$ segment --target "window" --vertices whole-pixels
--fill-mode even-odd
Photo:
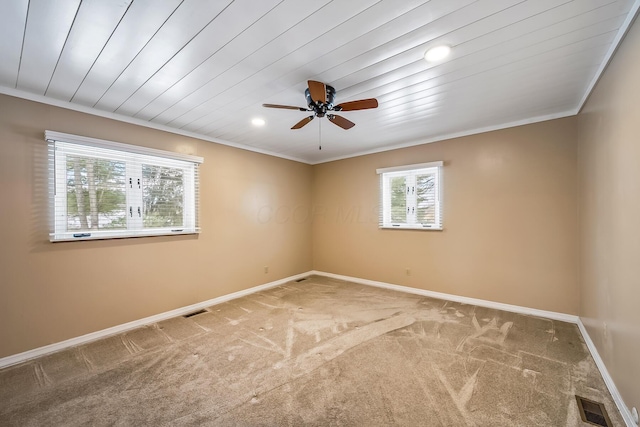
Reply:
[[[428,163],[380,169],[376,170],[380,177],[380,228],[388,228],[433,229],[442,230],[441,213],[441,191],[440,187],[442,162]]]
[[[198,157],[54,132],[46,130],[45,137],[49,144],[49,157],[52,199],[53,230],[50,235],[50,241],[83,240],[198,233],[198,168],[203,159]]]

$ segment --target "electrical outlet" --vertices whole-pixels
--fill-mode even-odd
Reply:
[[[269,271],[269,267],[268,266],[264,266],[264,272],[266,275]]]
[[[407,268],[406,269],[406,274],[407,276],[411,276],[411,269]]]

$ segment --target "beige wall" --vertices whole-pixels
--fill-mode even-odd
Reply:
[[[640,408],[640,77],[640,23],[636,22],[595,89],[579,117],[579,149],[581,236],[581,317],[627,406]]]
[[[45,105],[0,95],[0,283],[0,357],[6,356],[223,295],[312,269],[310,219],[305,214],[310,208],[311,166]],[[47,129],[203,156],[205,161],[201,168],[201,224],[203,231],[199,236],[180,236],[60,243],[48,243],[46,151],[43,133]],[[269,266],[269,274],[263,272],[263,266]]]
[[[563,119],[332,162],[315,166],[313,187],[314,201],[313,248],[314,268],[318,270],[453,294],[554,311],[577,314],[578,306],[576,125],[575,118]],[[379,230],[377,223],[379,188],[377,168],[434,161],[443,160],[444,231]],[[411,276],[406,275],[406,268],[411,269]]]
[[[407,285],[414,287],[568,313],[577,313],[575,119],[565,119],[318,165],[311,166],[6,96],[0,96],[0,234],[3,238],[0,249],[0,357],[16,353],[219,296],[312,269]],[[45,129],[77,134],[204,156],[205,162],[201,169],[202,221],[203,233],[196,237],[163,237],[52,244],[48,242]],[[444,159],[445,230],[440,233],[377,229],[378,181],[375,168]],[[269,265],[270,274],[263,274],[263,266]],[[314,194],[313,213],[309,214]]]

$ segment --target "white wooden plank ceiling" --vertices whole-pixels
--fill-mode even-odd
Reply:
[[[628,0],[212,0],[13,0],[0,3],[0,92],[102,114],[112,113],[126,120],[171,129],[311,163],[436,140],[447,137],[576,114],[637,11],[640,1]],[[306,107],[304,93],[308,79],[322,81],[337,88],[336,103],[365,98],[377,98],[380,105],[376,110],[342,112],[343,116],[357,124],[350,130],[341,129],[322,117],[295,131],[289,128],[310,113],[261,107],[265,103]],[[449,58],[437,63],[428,63],[422,58],[427,48],[442,44],[453,47]],[[256,128],[249,123],[256,117],[264,118],[266,126]]]

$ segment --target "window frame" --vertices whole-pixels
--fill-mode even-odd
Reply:
[[[399,166],[395,167],[380,168],[376,170],[380,180],[379,187],[380,204],[379,209],[379,229],[428,230],[443,231],[442,210],[442,175],[443,161],[437,161],[425,163]],[[413,208],[413,212],[407,212],[406,222],[396,222],[392,221],[390,180],[399,177],[404,177],[408,184],[415,187],[417,176],[425,174],[434,174],[435,178],[435,223],[431,224],[421,223],[416,221],[417,194],[411,194],[409,198],[406,198],[406,205],[408,209]]]
[[[46,130],[45,139],[49,145],[49,184],[51,222],[49,238],[50,242],[93,240],[153,236],[196,234],[200,233],[199,220],[199,165],[205,160],[201,157],[80,136]],[[142,214],[138,217],[126,214],[126,229],[68,230],[67,203],[67,156],[75,156],[124,162],[125,166],[125,209],[127,213],[136,204],[142,209],[144,200],[143,189],[143,165],[166,167],[183,170],[183,225],[178,227],[144,227]],[[139,177],[141,185],[137,189],[133,189]],[[129,178],[134,183],[130,187]]]

